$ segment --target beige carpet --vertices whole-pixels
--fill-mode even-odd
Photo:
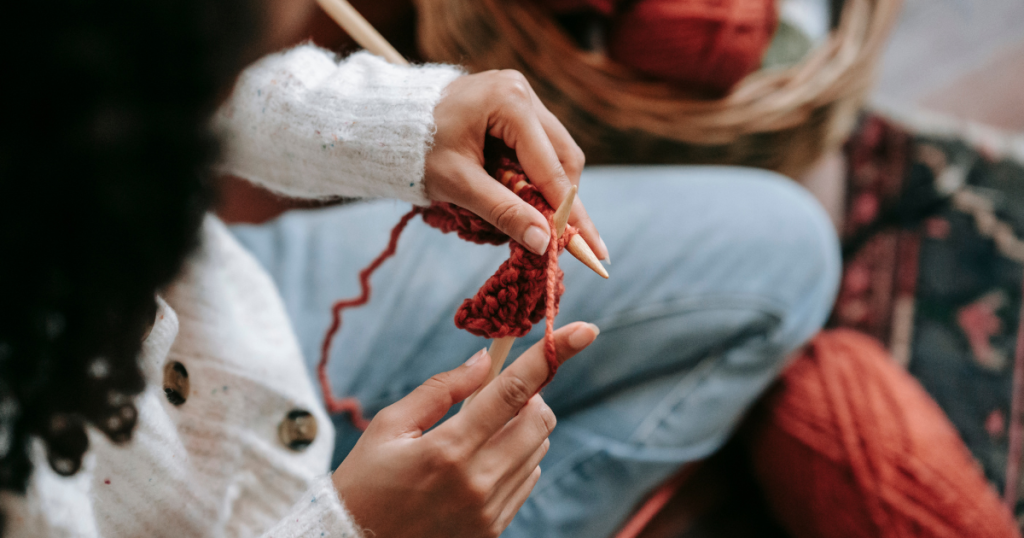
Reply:
[[[904,9],[884,56],[877,87],[871,99],[884,108],[902,110],[922,108],[1010,131],[1024,132],[1024,0],[904,0]]]

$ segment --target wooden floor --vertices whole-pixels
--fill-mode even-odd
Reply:
[[[880,76],[873,100],[890,108],[923,108],[949,114],[1012,131],[1024,132],[1024,0],[904,0],[903,14],[890,40],[879,72]]]

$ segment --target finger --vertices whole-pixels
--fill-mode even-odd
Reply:
[[[495,226],[514,240],[536,254],[541,254],[545,252],[550,241],[550,229],[546,218],[536,209],[486,173],[478,164],[468,159],[460,159],[460,172],[465,179],[457,182],[457,187],[448,192],[448,201],[471,211]]]
[[[496,536],[505,530],[526,501],[539,481],[541,474],[541,468],[538,466],[533,469],[528,477],[514,494],[510,497],[503,510],[492,525]]]
[[[585,164],[585,158],[584,154],[563,124],[544,105],[533,92],[533,105],[544,130],[547,135],[570,182],[578,186],[581,173]]]
[[[546,109],[538,98],[537,105],[539,107],[538,114],[568,177],[572,184],[579,186],[580,182],[580,177],[585,161],[583,153],[564,127],[551,112]],[[607,259],[608,251],[595,225],[589,217],[581,198],[577,196],[573,203],[573,207],[570,216],[569,223],[576,227],[585,241],[592,248],[599,259]],[[551,203],[551,198],[542,185],[537,185],[546,199]],[[552,203],[553,208],[559,205]]]
[[[481,446],[503,427],[522,409],[548,378],[549,367],[544,356],[543,340],[530,347],[493,381],[483,388],[475,399],[456,416],[438,428],[438,430],[451,429],[453,435],[460,435],[475,448]],[[588,346],[598,336],[599,330],[594,324],[576,322],[561,328],[553,333],[557,360],[560,364]]]
[[[572,184],[565,172],[554,148],[538,116],[535,104],[536,96],[526,79],[519,72],[509,71],[504,79],[507,83],[502,88],[503,99],[494,111],[488,121],[489,134],[504,141],[507,146],[514,150],[526,174],[534,182],[546,182],[559,183],[561,188],[559,200],[565,195]]]
[[[490,359],[485,348],[475,354],[465,363],[456,369],[435,375],[414,390],[410,394],[378,413],[373,421],[395,430],[399,434],[408,434],[419,435],[436,424],[448,411],[454,405],[472,394],[486,379],[490,366]]]
[[[543,104],[531,88],[533,108],[555,152],[565,174],[571,184],[578,186],[585,161],[584,154],[564,126]],[[606,259],[608,255],[607,249],[596,227],[590,218],[581,199],[577,197],[573,204],[569,222],[579,230],[582,237],[592,248],[599,259]],[[531,180],[535,184],[552,207],[558,207],[567,194],[562,192],[557,183],[546,182],[541,178],[536,180],[527,173]]]
[[[525,173],[538,188],[552,207],[557,207],[565,197],[574,183],[570,180],[548,133],[540,117],[533,92],[524,79],[510,88],[519,90],[509,92],[510,96],[489,121],[489,134],[504,141],[507,146],[513,149]]]
[[[576,227],[583,238],[600,260],[607,260],[609,256],[607,247],[596,227],[590,218],[579,196],[573,201],[573,206],[570,214],[569,223]]]
[[[496,485],[493,498],[496,502],[507,503],[509,499],[528,477],[531,472],[538,466],[549,450],[550,442],[547,438],[542,440],[540,445],[533,448],[533,451],[517,461],[515,466],[508,469],[506,475],[502,477]]]
[[[528,468],[524,467],[548,438],[556,424],[555,416],[539,394],[533,396],[523,409],[488,441],[481,449],[475,463],[484,469],[493,469],[499,471],[497,481],[499,485],[510,479],[515,480],[516,471],[521,471],[515,486],[525,478],[527,473],[536,463]],[[500,499],[505,498],[500,495],[495,496]]]

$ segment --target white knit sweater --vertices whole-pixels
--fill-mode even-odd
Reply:
[[[0,499],[8,519],[8,536],[139,537],[267,536],[276,538],[362,536],[333,488],[328,469],[335,431],[307,375],[300,349],[272,280],[214,216],[206,218],[201,247],[172,286],[161,294],[157,318],[139,359],[148,384],[136,402],[139,414],[133,440],[124,447],[113,446],[100,432],[90,430],[90,448],[81,471],[66,479],[50,469],[41,445],[33,446],[35,469],[26,496],[4,493]],[[240,76],[235,92],[215,118],[215,128],[227,143],[222,169],[288,195],[305,197],[388,196],[424,203],[422,184],[424,158],[433,134],[433,110],[445,86],[461,72],[448,66],[396,67],[364,52],[338,63],[331,54],[309,45],[263,59]],[[292,449],[281,440],[279,426],[297,411],[309,412],[319,429],[309,447]],[[189,389],[184,402],[175,406],[163,392],[168,365],[178,362],[187,370]]]
[[[361,197],[374,196],[395,198],[423,205],[428,204],[422,184],[426,151],[434,135],[433,110],[443,88],[462,73],[452,66],[428,65],[413,69],[390,64],[366,52],[352,55],[339,67],[331,54],[312,46],[302,46],[281,54],[267,57],[241,75],[232,98],[218,113],[213,124],[226,144],[224,162],[220,171],[242,177],[282,194],[299,198]]]

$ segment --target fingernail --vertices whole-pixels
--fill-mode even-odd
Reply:
[[[547,250],[550,239],[549,235],[542,229],[536,226],[530,226],[524,234],[524,238],[525,246],[536,254],[544,254]]]
[[[595,340],[600,331],[596,325],[589,323],[585,323],[584,326],[579,327],[568,336],[568,344],[575,350],[580,350],[587,346]]]
[[[611,264],[609,251],[603,239],[599,237],[600,244],[602,249],[605,253],[604,261],[610,266]]]
[[[466,361],[465,366],[471,366],[475,364],[485,357],[486,353],[486,348],[483,348],[471,357]]]

